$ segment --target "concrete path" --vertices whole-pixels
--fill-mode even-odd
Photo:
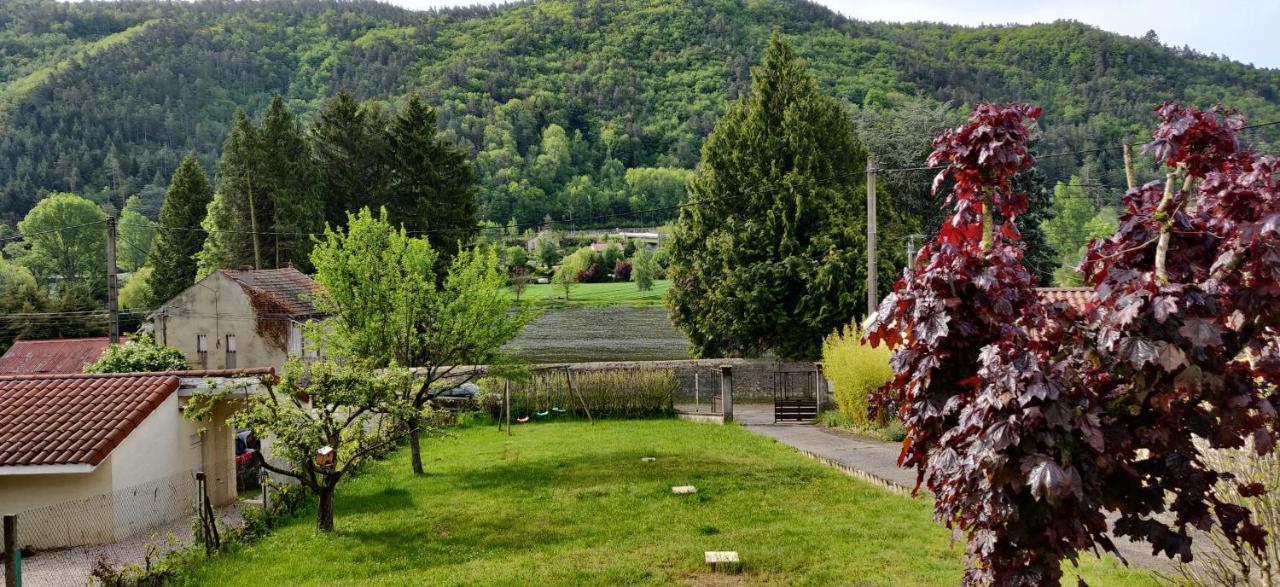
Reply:
[[[796,449],[800,452],[834,467],[850,475],[908,496],[916,482],[915,471],[897,467],[897,458],[901,448],[900,444],[856,437],[826,430],[823,426],[800,424],[773,424],[772,404],[741,404],[734,407],[734,419],[752,432],[773,438]],[[1130,565],[1170,574],[1176,572],[1174,563],[1165,557],[1152,556],[1148,543],[1131,541],[1126,538],[1116,537],[1113,542]],[[922,489],[921,494],[927,494],[927,489]]]

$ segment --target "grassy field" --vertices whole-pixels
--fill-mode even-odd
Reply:
[[[928,501],[902,497],[852,479],[739,427],[700,425],[674,420],[520,425],[511,438],[488,427],[472,428],[426,443],[428,475],[417,479],[408,473],[407,450],[398,451],[341,487],[336,505],[336,535],[318,535],[310,511],[286,521],[270,536],[203,563],[178,581],[190,585],[575,585],[668,584],[957,585],[962,574],[961,547],[949,545],[949,532],[933,523]],[[1112,560],[1086,559],[1080,574],[1093,586],[1155,584],[1147,574],[1124,569]],[[745,563],[741,575],[711,575],[702,559],[706,550],[737,550]],[[671,485],[695,484],[696,495],[672,496]],[[640,462],[643,456],[656,456],[655,463]],[[1073,570],[1063,584],[1075,584]]]
[[[533,301],[546,308],[633,306],[632,307],[661,306],[669,284],[668,280],[657,280],[651,290],[642,292],[638,290],[634,282],[617,282],[576,284],[572,288],[569,299],[565,300],[563,288],[552,285],[529,285],[521,298]]]

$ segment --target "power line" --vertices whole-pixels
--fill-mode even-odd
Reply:
[[[0,238],[0,242],[13,241],[27,239],[48,234],[90,226],[106,223],[105,219],[86,223],[63,226],[28,234],[22,234]]]

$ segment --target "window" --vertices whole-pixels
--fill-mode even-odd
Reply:
[[[236,368],[236,338],[234,334],[228,334],[226,337],[226,347],[225,345],[226,357],[225,368]]]
[[[208,348],[207,335],[203,334],[196,334],[196,345],[197,359],[202,367],[207,368]]]

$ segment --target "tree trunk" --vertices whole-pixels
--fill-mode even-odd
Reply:
[[[317,510],[317,530],[324,532],[332,532],[334,528],[333,503],[333,496],[334,488],[323,486],[317,492],[319,502]]]
[[[420,419],[416,417],[406,422],[409,428],[408,434],[411,453],[411,460],[413,473],[417,475],[423,475],[424,471],[423,467],[419,433]]]

